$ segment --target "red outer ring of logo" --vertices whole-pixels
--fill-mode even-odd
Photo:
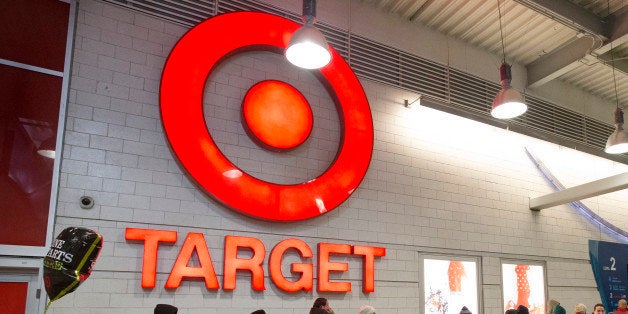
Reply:
[[[243,49],[256,50],[284,50],[292,34],[300,25],[284,18],[268,14],[251,12],[237,12],[217,16],[204,21],[188,31],[173,48],[164,66],[160,90],[160,107],[165,134],[178,160],[195,181],[217,200],[225,205],[248,215],[268,220],[283,221],[292,221],[312,218],[334,209],[349,197],[361,182],[369,166],[373,144],[373,125],[367,98],[359,81],[348,65],[336,51],[331,49],[332,59],[330,64],[319,70],[327,85],[332,98],[336,98],[344,127],[339,151],[332,165],[317,178],[300,184],[283,185],[266,182],[244,173],[228,160],[218,148],[209,133],[204,120],[202,101],[205,82],[210,72],[217,63],[232,53]]]

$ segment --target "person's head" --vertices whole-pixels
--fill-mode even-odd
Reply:
[[[328,301],[326,298],[318,297],[314,302],[312,308],[323,308],[323,306],[329,306]]]
[[[468,309],[466,306],[463,306],[460,312],[460,314],[471,314],[473,313],[469,310]]]
[[[595,305],[594,304],[593,313],[594,314],[606,314],[605,309],[603,305],[604,304],[599,303]]]
[[[518,314],[518,311],[515,309],[509,309],[505,311],[505,314]]]
[[[626,300],[624,299],[620,299],[618,302],[618,307],[623,308],[627,308],[628,306],[628,304]]]
[[[361,306],[358,312],[358,314],[376,314],[375,310],[376,309],[369,305],[365,305]]]
[[[555,307],[555,306],[560,304],[559,302],[553,299],[550,299],[547,306],[546,310],[546,314],[552,314],[553,310]]]
[[[581,303],[577,304],[576,304],[574,308],[574,313],[577,314],[587,314],[587,309],[585,305]]]
[[[522,305],[519,305],[517,308],[517,312],[515,313],[522,314],[529,314],[529,310],[526,306]]]
[[[553,308],[552,314],[566,314],[566,310],[559,304]]]
[[[174,306],[167,304],[157,304],[154,310],[154,314],[175,314],[178,312],[178,308]]]
[[[258,310],[257,310],[251,313],[252,314],[266,314],[265,310],[261,309],[260,309]]]

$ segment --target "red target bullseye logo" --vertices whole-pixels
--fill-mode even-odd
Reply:
[[[271,150],[286,150],[294,148],[303,143],[311,132],[313,124],[313,116],[312,111],[305,97],[295,88],[285,82],[273,80],[265,80],[256,84],[248,90],[242,105],[242,115],[243,125],[247,130],[260,145]]]
[[[264,50],[282,52],[286,47],[292,34],[300,25],[284,18],[262,13],[238,12],[216,16],[201,23],[188,31],[173,48],[164,67],[160,89],[160,106],[162,121],[166,136],[178,160],[193,179],[214,198],[226,206],[248,215],[268,220],[289,221],[308,219],[325,213],[337,207],[349,197],[361,182],[368,168],[373,147],[373,126],[369,105],[361,85],[349,66],[335,50],[331,49],[332,57],[330,64],[319,70],[321,80],[336,103],[343,126],[340,145],[336,158],[327,170],[320,176],[299,184],[283,185],[260,180],[240,170],[219,150],[208,131],[205,123],[202,106],[203,90],[208,75],[219,62],[232,54],[245,50]],[[289,149],[300,144],[309,133],[306,118],[287,143],[280,143],[281,139],[255,134],[257,139],[274,148]],[[266,127],[246,122],[251,131],[260,131]],[[295,88],[279,84],[290,92]],[[268,86],[262,86],[266,93],[271,91]],[[297,116],[306,117],[307,112]]]

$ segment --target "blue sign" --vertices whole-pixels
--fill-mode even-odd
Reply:
[[[612,311],[616,309],[619,299],[627,299],[628,275],[628,244],[616,243],[592,240],[589,240],[589,249],[590,261],[602,302],[607,311]]]

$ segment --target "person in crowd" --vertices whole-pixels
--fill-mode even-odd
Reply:
[[[553,309],[552,314],[566,314],[566,310],[559,304],[557,304]]]
[[[323,313],[315,309],[323,309],[326,313],[330,314],[334,314],[334,312],[329,305],[329,303],[327,299],[321,297],[316,299],[310,311],[310,314],[321,313]]]
[[[260,309],[258,310],[257,310],[251,313],[252,314],[266,314],[265,310],[261,309]]]
[[[595,305],[594,306],[592,314],[606,314],[605,308],[604,308],[603,304],[599,303]]]
[[[546,314],[552,314],[555,307],[555,306],[560,304],[559,302],[553,299],[550,299],[547,305],[546,310]]]
[[[509,309],[505,311],[505,314],[518,314],[518,311],[515,309]]]
[[[460,314],[472,314],[472,312],[465,306],[463,306],[460,312]]]
[[[154,310],[154,314],[177,314],[178,310],[178,308],[174,306],[167,304],[157,304]]]
[[[626,300],[625,299],[621,299],[618,301],[618,305],[617,310],[612,314],[621,314],[628,313],[628,304]]]
[[[585,305],[581,303],[577,304],[576,304],[574,308],[574,313],[577,314],[587,314],[587,309]]]
[[[519,305],[517,308],[517,313],[520,314],[529,314],[529,310],[526,306],[522,305]]]
[[[369,305],[364,305],[359,308],[358,314],[376,314],[376,312],[375,308]]]

